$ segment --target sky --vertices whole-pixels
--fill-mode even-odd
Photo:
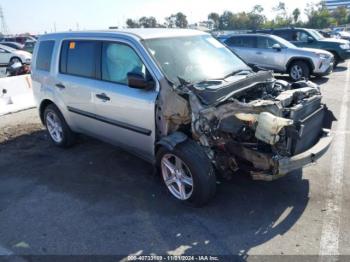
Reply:
[[[194,23],[199,21],[206,20],[207,16],[210,12],[216,12],[220,14],[225,10],[233,12],[250,11],[254,5],[260,4],[264,7],[266,16],[272,18],[273,14],[272,8],[278,4],[279,0],[169,0],[53,0],[0,0],[0,4],[2,7],[8,31],[13,34],[28,32],[35,34],[40,34],[47,32],[74,30],[85,30],[106,29],[110,26],[125,26],[125,22],[127,18],[138,19],[143,16],[154,16],[159,22],[164,23],[164,18],[179,11],[183,12],[187,17],[189,23]],[[298,7],[303,11],[307,3],[314,2],[319,2],[314,0],[284,0],[289,12]]]

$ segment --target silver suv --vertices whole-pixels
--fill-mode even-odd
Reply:
[[[225,38],[222,42],[226,44],[229,48],[242,58],[246,63],[275,71],[279,73],[288,73],[293,81],[298,81],[304,78],[308,79],[310,75],[321,76],[331,73],[333,69],[334,57],[330,52],[321,49],[301,48],[297,47],[291,43],[277,36],[264,34],[238,34]]]
[[[32,74],[34,94],[38,104],[39,114],[52,142],[57,146],[66,147],[73,145],[76,135],[80,133],[95,137],[126,149],[154,164],[158,169],[169,192],[177,199],[197,206],[206,203],[215,193],[216,173],[228,178],[235,174],[238,169],[243,169],[255,179],[273,180],[315,161],[326,152],[332,140],[323,121],[329,111],[321,101],[321,95],[318,86],[310,82],[303,81],[291,84],[274,78],[270,71],[254,71],[222,44],[208,34],[197,31],[172,29],[135,29],[120,31],[63,33],[43,35],[35,48]]]

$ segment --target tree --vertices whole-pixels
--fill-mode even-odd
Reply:
[[[277,6],[275,7],[273,7],[273,11],[277,13],[277,15],[284,17],[288,16],[287,15],[287,12],[285,3],[283,2],[279,2]]]
[[[248,24],[248,28],[253,29],[257,29],[261,27],[266,22],[266,18],[263,14],[264,8],[260,5],[255,5],[252,10],[252,11],[247,14],[249,20]]]
[[[140,18],[138,23],[141,27],[146,28],[153,28],[158,27],[158,26],[157,22],[155,18],[151,16],[152,17],[142,17]]]
[[[219,29],[222,30],[228,30],[232,28],[232,23],[234,16],[234,14],[232,12],[228,11],[224,11],[222,15],[220,16],[219,21]]]
[[[126,20],[126,24],[128,28],[139,28],[140,26],[137,21],[134,20],[129,18],[129,19]]]
[[[188,27],[188,23],[186,15],[185,15],[181,12],[179,12],[175,14],[170,15],[172,16],[166,17],[166,19],[168,27],[173,28],[175,27],[180,28],[186,28]]]
[[[307,27],[314,28],[326,28],[332,25],[336,25],[336,21],[331,15],[329,11],[323,3],[322,2],[318,4],[311,3],[309,3],[305,9],[305,13],[308,18],[308,22],[306,24]]]
[[[297,23],[301,14],[300,10],[301,9],[298,8],[294,9],[294,10],[292,14],[293,14],[293,17],[294,23]]]
[[[211,20],[213,22],[214,26],[215,29],[219,28],[220,15],[217,13],[213,12],[208,15],[208,20]]]
[[[342,7],[337,7],[332,13],[331,15],[333,16],[337,23],[337,25],[343,25],[347,23],[349,14],[348,13],[348,9],[344,6],[340,6]]]
[[[273,22],[273,24],[275,27],[279,27],[288,26],[292,23],[292,18],[289,16],[288,15],[285,3],[283,2],[279,2],[277,6],[273,8],[273,11],[276,12],[276,16]]]

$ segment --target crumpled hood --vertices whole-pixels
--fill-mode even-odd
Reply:
[[[240,92],[244,90],[248,90],[249,89],[260,83],[273,82],[274,80],[272,71],[258,71],[260,72],[250,74],[243,77],[243,76],[239,77],[238,80],[229,82],[224,80],[217,84],[215,88],[203,88],[203,85],[206,85],[206,83],[202,84],[200,83],[195,85],[190,88],[198,97],[203,104],[208,105],[212,105],[224,101],[235,94]]]

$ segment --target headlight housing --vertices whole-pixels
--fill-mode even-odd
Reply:
[[[26,63],[30,63],[31,62],[31,58],[26,58],[25,61]]]
[[[317,56],[322,59],[327,59],[330,57],[326,54],[320,53],[317,53]]]
[[[350,49],[350,45],[348,44],[343,44],[339,46],[341,47],[339,48],[344,49]]]

